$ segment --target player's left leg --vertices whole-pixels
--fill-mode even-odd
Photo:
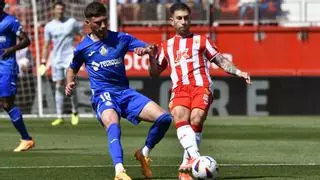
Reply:
[[[193,90],[193,96],[192,109],[190,117],[190,125],[191,123],[192,128],[196,134],[196,140],[199,148],[200,150],[200,145],[202,137],[202,131],[204,122],[206,119],[208,112],[208,110],[213,101],[213,95],[210,89],[209,88],[199,87],[195,87]]]
[[[1,99],[1,103],[4,109],[8,114],[14,126],[21,136],[21,140],[20,143],[17,148],[14,149],[14,152],[26,151],[34,147],[35,145],[35,143],[31,136],[30,136],[24,123],[22,114],[20,110],[17,106],[14,105],[14,96],[10,96],[8,97],[2,97]]]
[[[71,119],[71,124],[75,126],[76,125],[78,125],[79,121],[78,107],[78,103],[77,88],[75,88],[73,92],[73,93],[70,98],[71,100],[71,106],[72,110]],[[68,67],[67,65],[65,68],[64,66],[64,79],[66,78],[66,74]]]
[[[75,89],[72,96],[71,97],[72,112],[71,119],[71,124],[74,125],[78,125],[79,121],[78,106],[78,100],[77,93],[76,89]]]

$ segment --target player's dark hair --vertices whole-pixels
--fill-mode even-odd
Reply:
[[[169,10],[170,12],[171,17],[173,15],[175,11],[179,10],[188,11],[190,15],[191,11],[191,10],[188,5],[184,3],[178,2],[179,3],[174,3],[170,8]]]
[[[106,16],[107,14],[107,10],[105,6],[101,3],[94,1],[96,2],[93,2],[87,5],[84,11],[85,18],[88,18],[102,16]]]
[[[5,5],[5,0],[0,0],[0,9],[4,9]]]
[[[53,4],[53,8],[54,8],[58,5],[62,6],[64,8],[67,6],[61,1],[57,1]]]

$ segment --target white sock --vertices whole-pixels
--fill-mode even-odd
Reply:
[[[115,165],[115,174],[116,176],[120,173],[125,171],[124,167],[122,163],[119,163]]]
[[[72,112],[73,113],[78,113],[78,102],[77,93],[76,89],[74,89],[73,94],[71,97]]]
[[[184,150],[183,158],[182,163],[184,165],[186,165],[188,162],[189,157],[190,158],[186,150]]]
[[[196,137],[196,140],[198,148],[200,148],[200,145],[202,137],[202,133],[201,132],[199,133],[195,133]],[[189,158],[190,158],[186,150],[184,150],[183,159],[182,164],[185,164],[183,165],[187,164]]]
[[[142,154],[146,157],[148,157],[151,150],[152,149],[150,149],[146,146],[145,145],[142,149]]]
[[[63,86],[57,83],[56,82],[55,92],[55,96],[56,106],[57,116],[58,118],[62,118],[63,110],[64,94],[64,90]]]
[[[195,133],[189,124],[184,126],[180,126],[182,127],[177,128],[177,136],[182,146],[187,152],[187,153],[191,158],[195,158],[200,156],[197,145],[196,141],[196,137]]]

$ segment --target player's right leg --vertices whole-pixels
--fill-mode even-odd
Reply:
[[[121,131],[119,123],[120,119],[120,110],[116,102],[112,100],[112,95],[108,92],[103,92],[102,96],[96,95],[93,101],[94,101],[93,105],[97,115],[98,119],[103,126],[106,131],[107,138],[108,142],[109,153],[112,159],[115,169],[115,180],[132,180],[126,173],[123,163],[123,149],[121,143]]]
[[[141,170],[145,178],[152,178],[152,173],[150,165],[151,160],[149,157],[151,150],[162,140],[168,129],[172,121],[172,117],[162,108],[157,104],[145,96],[132,89],[127,89],[123,95],[120,101],[122,107],[125,107],[124,110],[127,119],[131,122],[136,125],[142,120],[145,121],[152,122],[153,124],[150,128],[146,139],[145,144],[142,148],[137,150],[134,155],[139,162],[141,166]]]
[[[150,152],[155,146],[157,144],[161,141],[164,136],[169,128],[172,121],[172,117],[163,109],[153,101],[149,101],[143,108],[139,115],[139,117],[145,121],[153,122],[154,123],[149,130],[144,147],[136,151],[135,156],[138,161],[140,161],[141,166],[143,175],[147,178],[151,178],[152,176],[152,172],[150,167],[150,163],[151,159],[149,158],[149,154]]]
[[[176,130],[177,130],[177,136],[182,146],[185,150],[183,160],[179,168],[179,179],[192,179],[190,175],[189,175],[191,168],[192,163],[196,158],[200,156],[199,151],[196,140],[196,135],[190,123],[191,108],[192,100],[191,102],[192,97],[190,93],[190,86],[180,86],[173,90],[173,94],[169,104],[169,107],[174,118]]]
[[[16,129],[19,133],[21,137],[21,138],[19,145],[12,151],[17,152],[26,151],[32,149],[35,145],[35,143],[31,136],[30,136],[24,123],[22,114],[20,110],[17,106],[14,105],[14,96],[9,96],[11,97],[2,97],[0,98],[1,104],[6,112],[7,112],[10,118],[12,123]]]
[[[57,119],[53,120],[51,123],[52,126],[57,126],[64,123],[64,120],[62,116],[63,114],[63,107],[65,94],[64,93],[64,79],[65,75],[64,74],[64,70],[60,68],[56,67],[53,66],[52,71],[52,79],[55,83],[55,99],[56,107]]]

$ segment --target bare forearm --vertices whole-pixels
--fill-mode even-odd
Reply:
[[[150,76],[155,77],[159,76],[163,70],[160,65],[156,62],[156,58],[154,56],[150,56],[150,58],[149,62],[150,62],[149,68],[149,72]]]
[[[240,76],[241,71],[230,61],[225,57],[222,55],[220,54],[218,55],[214,58],[212,62],[213,62],[221,68],[226,72],[233,75],[238,76]]]
[[[42,57],[41,61],[46,61],[46,60],[48,56],[48,52],[49,42],[45,42],[43,46],[42,53]],[[47,62],[43,62],[41,63],[45,63]]]
[[[66,78],[67,84],[71,82],[75,82],[75,81],[78,71],[70,68],[68,68]]]
[[[30,41],[27,35],[23,32],[22,31],[19,37],[18,35],[19,41],[16,45],[11,47],[11,51],[13,51],[14,52],[24,48],[30,45],[31,42]]]

